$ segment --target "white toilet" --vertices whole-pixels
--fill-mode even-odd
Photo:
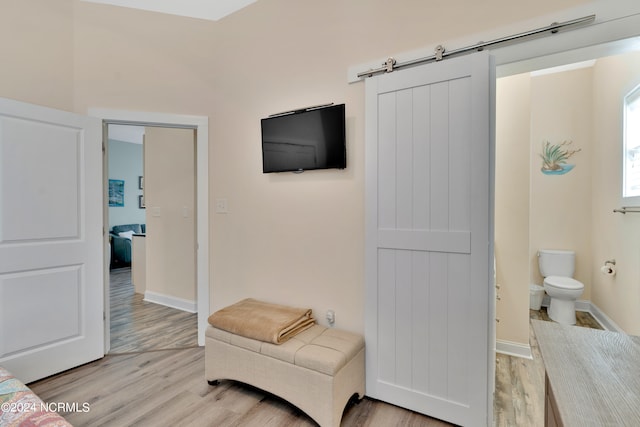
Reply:
[[[548,314],[551,319],[562,324],[574,325],[576,323],[575,310],[575,301],[582,295],[584,288],[584,284],[572,278],[575,271],[575,252],[563,250],[547,250],[543,249],[538,252],[538,258],[539,270],[544,279],[543,285],[546,292],[550,297],[550,304],[548,308]]]

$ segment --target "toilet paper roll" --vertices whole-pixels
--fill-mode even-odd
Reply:
[[[615,276],[616,272],[614,267],[608,266],[604,265],[606,266],[601,267],[601,273],[605,275],[611,276]]]

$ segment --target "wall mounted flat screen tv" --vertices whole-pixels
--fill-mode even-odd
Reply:
[[[346,168],[345,117],[345,104],[341,104],[300,110],[276,115],[261,120],[262,140],[263,173],[280,172],[300,172],[308,170],[337,168],[342,169]]]

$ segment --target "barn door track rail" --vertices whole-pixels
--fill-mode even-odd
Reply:
[[[437,46],[433,55],[400,63],[397,63],[393,57],[389,57],[381,67],[376,69],[370,69],[357,74],[357,78],[366,78],[381,74],[392,72],[396,70],[426,63],[440,61],[446,58],[483,50],[486,48],[509,43],[516,43],[537,37],[556,34],[561,30],[570,29],[580,26],[592,23],[597,15],[593,14],[588,16],[558,23],[554,23],[548,26],[504,37],[485,42],[480,42],[474,45],[448,51],[441,45]]]

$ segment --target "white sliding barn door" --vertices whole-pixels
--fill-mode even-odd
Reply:
[[[489,55],[483,52],[366,79],[366,292],[367,394],[371,397],[457,424],[485,426],[491,423],[492,393],[490,379],[494,371],[493,345],[490,332],[494,318],[490,304],[493,293],[490,268],[493,246],[491,179],[492,169],[493,65]]]
[[[103,216],[101,120],[0,98],[0,364],[24,382],[30,382],[99,358],[103,356]]]

